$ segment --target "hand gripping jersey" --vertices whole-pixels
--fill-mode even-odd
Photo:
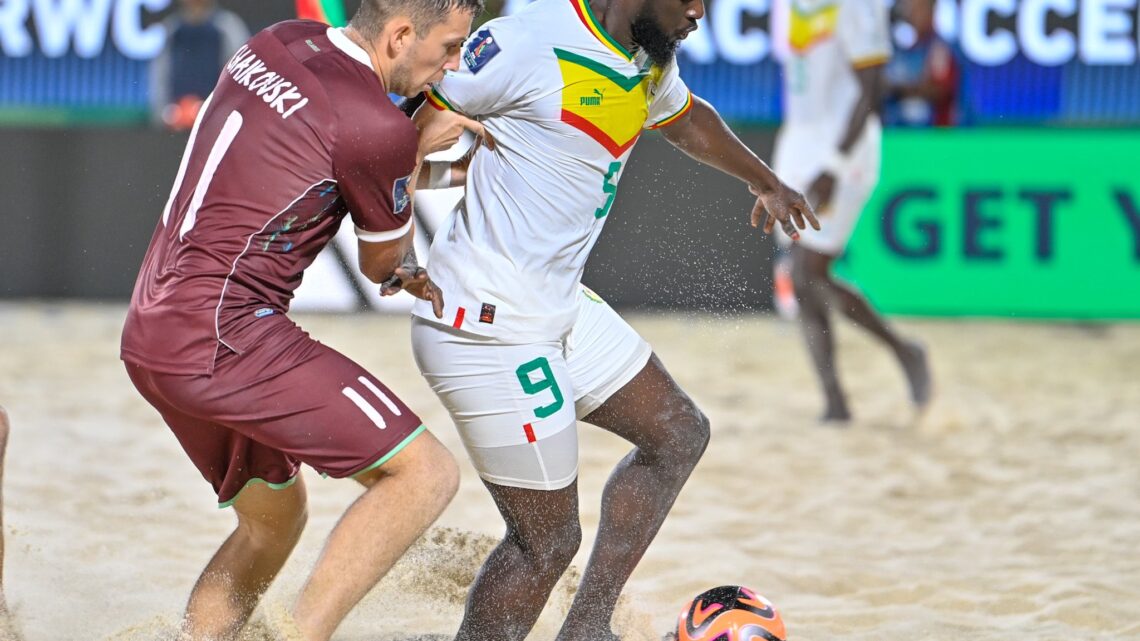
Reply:
[[[433,107],[454,110],[481,120],[498,145],[494,151],[478,150],[468,174],[465,196],[435,238],[429,257],[430,272],[445,294],[446,308],[443,322],[463,330],[512,342],[561,339],[576,319],[578,285],[589,254],[610,211],[630,151],[643,130],[667,125],[688,112],[692,98],[673,64],[664,69],[649,64],[644,54],[634,55],[624,49],[602,27],[584,0],[539,0],[516,14],[488,22],[466,42],[459,71],[444,78],[428,96]],[[430,305],[418,300],[413,313],[435,323]]]
[[[789,0],[787,21],[789,45],[784,74],[784,118],[776,162],[781,175],[789,171],[814,177],[827,159],[838,146],[860,94],[860,87],[853,69],[885,63],[891,55],[888,14],[884,0]]]

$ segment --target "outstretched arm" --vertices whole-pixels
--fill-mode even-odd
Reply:
[[[690,157],[744,181],[758,198],[752,212],[752,225],[757,227],[764,218],[763,230],[770,234],[777,221],[790,237],[798,238],[798,229],[803,229],[810,225],[816,229],[820,228],[811,208],[803,196],[783,183],[768,166],[737,138],[712,106],[702,99],[693,96],[693,107],[686,115],[661,129],[667,140]]]

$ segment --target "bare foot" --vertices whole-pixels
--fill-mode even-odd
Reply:
[[[820,417],[820,422],[833,427],[843,427],[851,420],[852,416],[850,412],[845,399],[841,396],[833,396],[829,395],[825,412]]]

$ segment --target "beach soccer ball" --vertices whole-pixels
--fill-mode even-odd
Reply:
[[[677,641],[786,641],[786,631],[782,618],[771,602],[748,588],[739,586],[721,586],[703,592],[690,601],[682,611],[678,620]]]

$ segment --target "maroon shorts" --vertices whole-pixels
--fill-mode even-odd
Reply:
[[[158,410],[196,466],[217,492],[220,508],[231,505],[241,490],[250,483],[264,482],[278,488],[292,483],[302,462],[331,477],[347,477],[378,466],[399,451],[423,430],[420,419],[397,396],[355,362],[314,340],[289,321],[268,330],[252,348],[239,355],[222,347],[212,376],[159,373],[128,361],[127,372],[139,392]]]

